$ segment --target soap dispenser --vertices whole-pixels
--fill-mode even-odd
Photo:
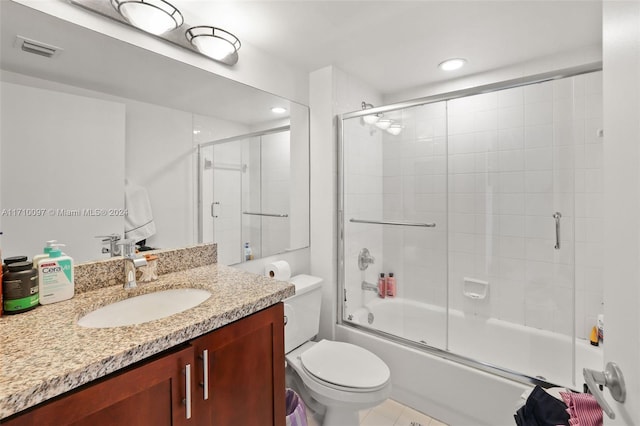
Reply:
[[[47,242],[46,240],[46,245],[43,249],[43,253],[33,256],[33,263],[34,269],[38,269],[38,264],[41,260],[49,257],[51,251],[57,244],[57,240],[48,240]]]
[[[63,255],[59,248],[65,245],[53,243],[48,258],[41,259],[38,263],[38,278],[40,298],[40,304],[48,304],[70,299],[74,296],[74,272],[73,259],[67,255]]]

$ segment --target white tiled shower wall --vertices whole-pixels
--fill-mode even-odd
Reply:
[[[383,184],[385,220],[435,224],[434,228],[388,226],[384,228],[384,271],[395,273],[398,296],[438,306],[446,306],[447,300],[447,272],[447,168],[446,107],[444,101],[386,114],[392,119],[403,124],[404,128],[400,135],[384,135],[384,179]],[[445,330],[433,331],[444,334]]]
[[[383,161],[370,165],[375,171],[382,168],[384,219],[437,223],[436,229],[384,227],[382,270],[396,272],[400,296],[441,306],[447,303],[447,261],[449,306],[480,317],[490,317],[571,335],[575,277],[576,330],[578,337],[587,338],[598,313],[602,313],[602,139],[598,133],[602,126],[602,76],[599,72],[449,101],[446,111],[444,103],[421,106],[390,114],[391,118],[402,121],[405,127],[400,136],[383,135]],[[490,284],[489,297],[483,301],[465,299],[462,292],[463,277],[485,280]],[[561,250],[554,250],[555,228],[552,213],[561,212]],[[373,202],[375,188],[369,183],[371,194],[358,196]],[[352,146],[363,156],[372,148]]]
[[[380,132],[376,132],[358,118],[347,121],[344,128],[345,137],[344,158],[345,164],[344,191],[345,195],[344,216],[345,232],[349,237],[345,239],[345,279],[347,295],[347,311],[351,311],[371,299],[377,297],[374,292],[363,292],[359,286],[363,280],[375,284],[379,273],[384,271],[381,264],[383,260],[382,226],[370,224],[352,223],[349,219],[372,220],[379,220],[382,216],[383,197],[382,193],[383,171],[382,140]],[[363,248],[367,248],[376,260],[362,272],[358,266],[358,255]]]

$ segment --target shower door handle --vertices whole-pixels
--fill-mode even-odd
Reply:
[[[626,388],[624,378],[622,372],[616,363],[610,361],[606,366],[604,371],[600,372],[585,368],[583,370],[583,376],[588,387],[594,397],[602,409],[611,419],[615,419],[615,413],[605,399],[603,394],[598,385],[602,385],[608,388],[614,400],[620,403],[624,403],[626,399]]]
[[[215,214],[214,207],[216,205],[220,205],[220,202],[218,201],[211,203],[210,210],[211,208],[211,216],[214,218],[218,218],[218,215]]]
[[[552,215],[555,220],[555,228],[556,242],[554,248],[557,250],[561,249],[560,248],[560,220],[562,216],[560,212],[556,212]]]

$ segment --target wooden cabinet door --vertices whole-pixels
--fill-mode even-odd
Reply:
[[[252,426],[284,426],[285,422],[284,322],[283,304],[280,303],[192,341],[195,352],[195,376],[196,388],[194,400],[195,424],[223,426],[235,425]],[[208,385],[208,394],[205,400],[205,381]],[[208,368],[204,368],[204,360],[208,360]]]
[[[186,347],[144,362],[122,372],[115,373],[96,383],[91,384],[39,406],[10,420],[2,421],[7,426],[59,426],[63,425],[84,426],[118,426],[122,425],[153,426],[187,425],[193,423],[187,418],[186,401],[186,384],[185,367],[193,363],[193,348]]]

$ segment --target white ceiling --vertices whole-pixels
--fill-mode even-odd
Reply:
[[[170,0],[183,14],[186,22],[192,25],[204,24],[222,27],[238,36],[241,40],[307,72],[332,64],[365,81],[384,94],[460,76],[473,74],[601,44],[601,1],[530,1],[522,0],[500,1],[367,1],[307,1],[248,1]],[[451,57],[465,57],[469,62],[466,68],[453,74],[445,74],[437,68],[438,62]]]

